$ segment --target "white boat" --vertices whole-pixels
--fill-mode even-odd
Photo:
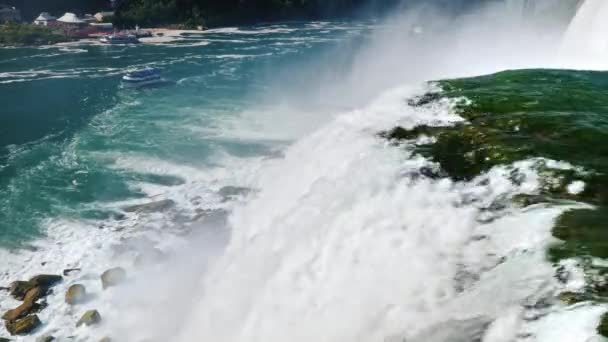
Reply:
[[[109,35],[101,38],[100,41],[101,42],[105,44],[135,44],[140,43],[136,36],[132,35]]]
[[[131,87],[138,87],[155,84],[162,83],[163,81],[160,70],[155,68],[146,68],[128,72],[127,74],[123,76],[122,80],[125,85]]]

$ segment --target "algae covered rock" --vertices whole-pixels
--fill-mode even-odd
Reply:
[[[126,277],[126,272],[123,268],[119,267],[115,267],[106,271],[101,275],[102,287],[104,289],[109,288],[107,287],[115,286],[125,281]]]
[[[85,301],[86,297],[86,289],[83,285],[79,284],[74,284],[69,287],[65,295],[65,300],[67,304],[73,305],[81,303]]]
[[[581,302],[585,301],[590,300],[589,296],[583,293],[571,292],[572,291],[567,291],[559,294],[558,298],[564,303],[568,305],[572,305]]]
[[[97,324],[102,321],[101,320],[101,316],[97,310],[90,310],[86,312],[83,315],[76,324],[76,328],[82,325],[89,326],[96,324]]]
[[[31,315],[24,318],[14,321],[6,321],[5,326],[8,332],[12,335],[21,335],[30,333],[41,325],[41,321],[39,319],[37,315]]]
[[[604,337],[608,337],[608,311],[601,316],[599,325],[597,326],[596,330],[598,334],[604,336]]]

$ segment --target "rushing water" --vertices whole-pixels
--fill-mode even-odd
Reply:
[[[40,272],[60,273],[65,268],[77,268],[47,298],[49,306],[38,314],[44,325],[34,333],[91,342],[108,335],[119,341],[305,342],[401,341],[428,342],[593,341],[600,316],[606,309],[601,290],[604,245],[593,240],[605,237],[595,229],[604,216],[561,216],[566,210],[605,206],[603,175],[608,169],[602,142],[608,133],[606,121],[608,78],[603,72],[534,69],[432,83],[426,81],[447,77],[474,76],[512,68],[560,66],[563,31],[545,31],[491,8],[472,18],[442,20],[441,16],[405,16],[383,23],[320,22],[222,29],[131,47],[76,44],[58,47],[4,49],[0,54],[0,237],[3,283],[26,278]],[[160,87],[137,90],[122,88],[119,77],[126,69],[144,66],[159,66],[168,82]],[[128,283],[102,291],[98,274],[115,265],[127,268]],[[72,283],[84,284],[90,294],[85,304],[71,306],[64,303],[63,291]],[[74,328],[76,319],[93,307],[104,317],[100,326]],[[133,211],[125,206],[166,200],[161,208]],[[574,304],[558,300],[567,289],[585,297]],[[3,311],[19,303],[5,295],[0,302]],[[582,68],[581,60],[568,57],[567,62]],[[582,223],[584,235],[568,229]],[[553,231],[555,221],[564,229]]]

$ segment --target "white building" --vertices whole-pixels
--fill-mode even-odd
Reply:
[[[80,26],[86,24],[83,20],[79,19],[74,13],[66,12],[63,16],[56,20],[59,22],[72,26]]]
[[[56,21],[58,19],[46,12],[42,12],[34,21],[35,26],[36,25],[43,26],[48,26],[48,24]]]

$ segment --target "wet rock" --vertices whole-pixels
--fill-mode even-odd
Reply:
[[[24,302],[16,308],[8,310],[1,318],[7,321],[15,321],[21,318],[38,311],[43,307],[35,302],[43,295],[43,291],[40,287],[36,287],[29,290],[24,297]]]
[[[85,312],[78,322],[76,323],[76,327],[83,325],[89,326],[97,324],[101,322],[101,316],[97,310],[90,310],[86,312]]]
[[[101,342],[112,342],[112,339],[108,337],[105,337],[100,340],[98,341]]]
[[[121,208],[126,212],[136,212],[140,213],[143,212],[148,213],[157,212],[161,212],[175,206],[175,202],[170,199],[162,200],[143,204],[128,206]]]
[[[34,277],[29,280],[30,284],[32,284],[32,286],[40,286],[45,288],[49,288],[62,281],[62,276],[58,275],[42,274]]]
[[[0,342],[10,342],[11,340],[7,338],[4,338],[0,337]]]
[[[25,295],[29,290],[33,288],[33,286],[30,282],[26,281],[15,281],[10,284],[10,288],[9,292],[12,297],[18,300],[23,300],[25,296]]]
[[[73,305],[81,303],[85,301],[86,297],[86,287],[80,284],[74,284],[69,287],[65,295],[65,300],[67,304]]]
[[[31,315],[24,318],[14,321],[5,321],[5,326],[8,332],[12,335],[22,335],[30,333],[41,325],[41,323],[37,315]]]
[[[579,293],[568,291],[564,292],[563,292],[558,295],[559,300],[566,304],[567,305],[572,305],[581,302],[585,301],[590,300],[589,296],[583,293]]]
[[[102,284],[102,288],[105,289],[112,286],[115,286],[125,281],[126,277],[126,272],[122,267],[117,267],[108,270],[102,273],[101,278]]]
[[[608,337],[608,311],[601,316],[598,326],[596,328],[596,332],[600,335],[604,337]]]
[[[125,219],[126,219],[126,215],[122,213],[113,213],[112,215],[112,219],[116,221],[121,221]]]
[[[63,274],[64,276],[68,276],[72,273],[76,272],[80,272],[82,270],[79,268],[71,268],[63,270]]]
[[[39,337],[36,339],[36,342],[49,342],[54,341],[56,340],[54,336],[48,335],[44,335]]]

